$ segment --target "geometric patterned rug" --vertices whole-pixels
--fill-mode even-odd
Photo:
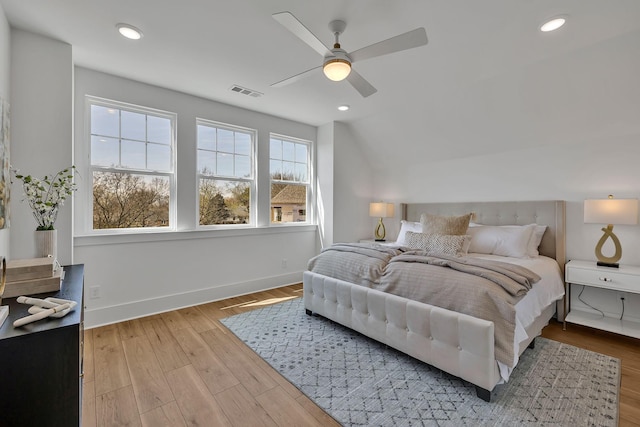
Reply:
[[[490,404],[479,399],[472,384],[439,370],[320,316],[306,316],[302,300],[298,298],[223,319],[222,323],[307,396],[344,426],[595,426],[617,426],[620,364],[618,359],[540,337],[536,338],[535,349],[526,349],[507,384],[499,385],[493,390]]]

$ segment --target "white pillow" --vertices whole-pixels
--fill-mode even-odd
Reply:
[[[408,231],[420,233],[422,232],[422,224],[419,222],[412,222],[404,220],[401,220],[401,228],[396,241],[396,244],[406,246],[406,232]]]
[[[469,227],[467,234],[471,236],[471,242],[468,251],[478,253],[491,254],[510,257],[521,258],[528,257],[529,241],[536,225],[532,224],[524,226],[498,226],[476,225]]]
[[[529,257],[536,257],[540,255],[538,249],[540,245],[541,241],[546,230],[547,226],[543,225],[538,225],[536,223],[528,244],[528,248],[527,252]]]
[[[534,226],[534,228],[528,243],[527,246],[527,257],[536,257],[540,255],[538,249],[540,245],[542,239],[547,227],[546,225],[530,224],[521,226],[519,225],[514,225],[496,226],[494,227],[517,228],[521,228],[529,226]],[[481,224],[470,222],[469,227],[473,227],[486,226]],[[485,253],[484,251],[479,253]]]

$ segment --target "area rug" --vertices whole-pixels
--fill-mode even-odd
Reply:
[[[620,379],[619,359],[538,337],[534,348],[525,352],[507,384],[495,386],[490,404],[478,398],[473,385],[430,366],[322,317],[306,315],[301,298],[223,319],[222,323],[307,396],[344,426],[594,426],[616,426],[618,421],[618,398]]]

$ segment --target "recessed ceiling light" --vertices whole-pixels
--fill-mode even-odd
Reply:
[[[141,39],[143,35],[142,31],[131,25],[121,23],[116,25],[117,28],[120,34],[128,39],[137,40]]]
[[[349,105],[340,105],[339,107],[338,105],[338,110],[341,111],[346,111],[350,109]]]
[[[563,26],[566,22],[566,16],[557,16],[547,21],[547,22],[541,25],[540,30],[540,31],[544,32],[548,32],[556,30]]]

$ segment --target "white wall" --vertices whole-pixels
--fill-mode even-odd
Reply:
[[[334,184],[337,188],[333,195],[334,213],[334,242],[351,242],[373,237],[378,218],[369,218],[369,203],[380,199],[381,195],[373,185],[372,169],[362,151],[362,147],[351,133],[348,126],[336,121],[334,131]]]
[[[84,190],[92,183],[87,170],[82,171],[75,203],[76,229],[74,262],[85,264],[86,322],[89,327],[176,308],[298,282],[309,258],[316,254],[316,226],[266,227],[249,230],[196,231],[196,117],[257,129],[258,133],[258,168],[268,168],[269,132],[315,141],[317,131],[315,127],[302,124],[86,69],[77,67],[75,73],[75,115],[76,155],[86,160],[85,95],[91,95],[177,113],[178,232],[112,236],[83,236],[85,220],[89,214]],[[269,211],[269,183],[263,180],[258,189],[258,206],[264,213]],[[100,287],[100,298],[91,299],[92,289],[95,285]],[[260,224],[268,225],[268,217],[263,217]]]
[[[335,140],[334,135],[335,121],[318,127],[318,138],[316,148],[316,163],[317,167],[316,171],[317,181],[317,218],[319,238],[319,245],[324,248],[334,243],[334,159],[335,155],[334,144]],[[344,194],[350,194],[348,191]]]
[[[0,98],[8,102],[10,101],[10,28],[1,5],[0,6]],[[0,231],[0,256],[10,257],[10,228],[5,228]]]
[[[11,163],[22,173],[40,177],[53,174],[73,164],[73,70],[71,45],[25,31],[11,29]],[[11,223],[11,257],[16,259],[35,257],[34,231],[37,225],[26,202],[21,202],[24,193],[17,179],[12,186]],[[58,231],[58,258],[62,264],[72,263],[72,207],[69,203],[61,208],[55,227]]]
[[[368,216],[368,210],[369,202],[377,200],[372,183],[372,171],[363,154],[361,146],[351,133],[347,125],[340,122],[332,122],[318,128],[317,161],[319,228],[321,246],[325,247],[338,242],[357,242],[358,240],[372,237],[375,225]]]

